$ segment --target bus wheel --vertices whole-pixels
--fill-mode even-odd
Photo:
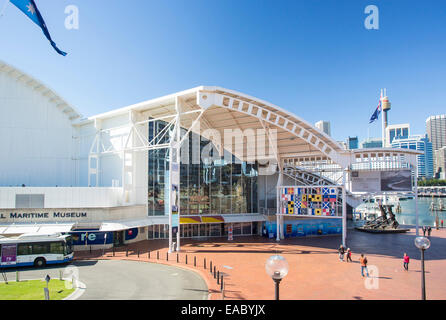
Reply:
[[[37,258],[34,262],[34,266],[39,267],[44,267],[46,264],[46,260],[43,258]]]

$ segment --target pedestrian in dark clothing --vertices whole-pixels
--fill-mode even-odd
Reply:
[[[427,230],[428,232],[428,237],[432,236],[431,235],[432,228],[429,226]]]
[[[409,256],[405,253],[404,254],[403,260],[404,264],[403,262],[404,268],[407,272],[408,271],[408,267],[410,260]]]
[[[339,256],[340,261],[344,261],[344,258],[345,250],[343,246],[344,245],[340,245],[339,250],[338,248]]]
[[[424,226],[422,227],[423,235],[424,237],[426,234],[426,227]]]
[[[352,253],[349,247],[347,250],[347,262],[350,262],[348,261],[352,262],[352,258],[351,257]]]

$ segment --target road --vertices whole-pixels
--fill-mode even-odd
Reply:
[[[9,280],[15,280],[15,271],[20,270],[20,280],[44,278],[48,274],[53,278],[59,278],[59,270],[70,267],[76,267],[79,275],[79,280],[86,285],[86,290],[78,300],[204,300],[208,298],[208,289],[204,280],[196,272],[170,266],[133,261],[75,261],[67,266],[54,266],[41,269],[28,268],[10,269],[6,271]]]

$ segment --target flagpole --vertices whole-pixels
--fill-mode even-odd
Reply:
[[[382,147],[385,148],[386,146],[386,141],[385,134],[386,136],[385,130],[384,113],[382,102],[383,98],[383,90],[381,89],[380,106],[381,110],[382,124]]]
[[[9,4],[10,0],[6,0],[0,12],[0,18],[3,16],[8,4]]]

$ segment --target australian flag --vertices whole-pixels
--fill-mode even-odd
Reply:
[[[11,4],[12,3],[26,15],[35,23],[41,28],[46,37],[50,42],[52,46],[60,55],[64,56],[68,55],[66,53],[57,48],[56,44],[53,41],[50,35],[44,20],[37,7],[34,0],[10,0]]]
[[[381,99],[377,108],[373,114],[371,118],[369,123],[372,123],[378,119],[381,111]]]

